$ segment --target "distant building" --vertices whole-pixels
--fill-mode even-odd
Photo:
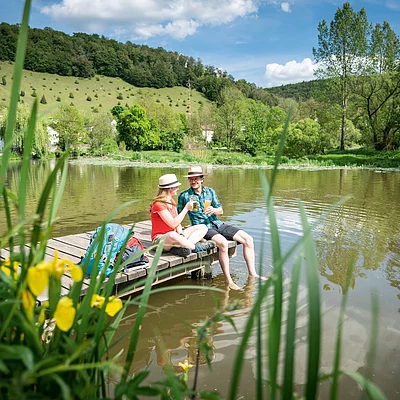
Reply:
[[[201,125],[202,135],[205,139],[207,143],[210,143],[213,137],[215,126],[213,125]]]
[[[50,145],[49,144],[50,149],[55,148],[56,148],[59,142],[59,136],[58,132],[51,127],[52,126],[48,126],[46,127],[49,139]]]

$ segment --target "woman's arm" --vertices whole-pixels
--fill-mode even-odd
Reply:
[[[169,226],[173,229],[178,228],[186,215],[188,210],[192,209],[192,205],[189,201],[182,210],[180,214],[179,214],[174,218],[171,213],[168,209],[164,209],[158,212],[158,213],[163,221]]]

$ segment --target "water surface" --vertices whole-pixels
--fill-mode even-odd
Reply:
[[[389,399],[399,398],[400,309],[400,173],[365,170],[343,170],[280,170],[275,190],[275,204],[283,252],[288,249],[302,234],[298,205],[302,201],[313,230],[320,266],[320,283],[322,300],[323,330],[321,372],[328,373],[332,368],[338,316],[348,265],[354,264],[344,328],[342,369],[368,374],[366,367],[371,335],[371,295],[376,292],[380,302],[378,347],[374,370],[370,372],[373,381],[379,385]],[[183,190],[188,185],[185,180],[186,168],[150,167],[135,165],[109,165],[77,160],[70,162],[66,187],[53,236],[67,235],[91,230],[99,226],[107,214],[119,205],[132,200],[136,201],[119,212],[113,222],[126,223],[149,219],[148,209],[151,198],[156,194],[158,177],[165,173],[175,173],[181,181]],[[173,283],[174,291],[152,296],[150,301],[151,307],[146,315],[133,369],[138,370],[150,364],[151,378],[159,379],[167,362],[171,362],[179,373],[178,363],[186,358],[195,363],[196,343],[196,326],[215,314],[216,304],[210,293],[204,290],[204,286],[226,288],[220,266],[213,266],[213,280],[196,282],[189,279],[179,280]],[[209,166],[205,184],[215,189],[224,208],[224,220],[248,231],[255,239],[257,265],[261,265],[263,275],[268,275],[272,272],[269,242],[269,226],[266,220],[266,208],[258,170],[247,168],[217,168]],[[238,256],[231,260],[231,272],[242,291],[225,291],[217,296],[222,305],[237,299],[243,302],[242,308],[231,313],[239,334],[227,323],[214,324],[207,339],[212,349],[211,373],[203,359],[200,369],[199,386],[208,390],[218,389],[225,397],[228,392],[232,365],[257,284],[248,280],[246,267],[239,249]],[[300,288],[297,328],[296,375],[297,391],[302,392],[306,372],[307,340],[307,291],[303,281]],[[30,170],[27,209],[32,214],[44,182],[52,167],[53,163],[35,163]],[[255,343],[252,337],[244,362],[243,382],[239,393],[247,399],[255,398]],[[342,377],[340,399],[359,398],[359,389],[348,377]],[[7,185],[16,192],[20,177],[20,164],[13,164],[9,171]],[[285,290],[289,289],[291,266],[290,262],[285,267]],[[132,327],[135,318],[125,320],[120,329],[121,334]],[[320,387],[320,398],[328,398],[329,386],[323,383]],[[193,291],[179,290],[180,286],[190,283],[196,286]],[[347,196],[349,200],[328,213],[334,204]],[[3,215],[0,220],[0,234],[6,230]],[[129,336],[121,342],[121,348],[127,348]],[[270,170],[263,170],[263,174],[269,176]]]

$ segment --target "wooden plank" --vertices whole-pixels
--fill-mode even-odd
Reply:
[[[175,278],[210,265],[215,262],[218,262],[218,249],[214,248],[204,252],[198,253],[192,253],[187,257],[184,258],[173,255],[169,252],[163,252],[157,263],[157,275],[153,285],[165,282]],[[92,231],[83,233],[53,238],[48,241],[45,256],[45,261],[52,261],[54,257],[54,252],[57,248],[59,258],[69,260],[76,264],[80,261],[82,256],[86,250],[90,243],[91,237],[95,231]],[[113,292],[117,294],[125,288],[131,288],[127,294],[133,293],[142,290],[144,285],[142,280],[148,275],[148,271],[154,259],[155,249],[152,249],[146,254],[149,259],[149,264],[132,268],[124,272],[119,272],[116,276],[115,284]],[[141,221],[135,224],[127,224],[125,227],[130,228],[134,225],[134,235],[141,241],[145,248],[149,248],[152,246],[151,237],[151,221]],[[71,278],[66,272],[61,279],[62,293],[64,295],[68,294],[69,290],[73,283]],[[228,241],[228,253],[229,257],[235,256],[237,243],[234,241]],[[86,293],[90,283],[90,279],[85,278],[82,287],[82,296]],[[37,300],[41,302],[48,299],[45,291]],[[4,258],[10,255],[3,248],[1,255]],[[158,275],[161,272],[162,278]],[[104,285],[108,280],[106,278]]]

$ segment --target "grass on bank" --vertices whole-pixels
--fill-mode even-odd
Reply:
[[[241,165],[272,166],[275,162],[275,156],[271,155],[258,155],[254,157],[248,154],[232,151],[204,149],[195,151],[186,150],[179,153],[164,151],[149,151],[137,152],[127,151],[116,154],[108,154],[107,157],[113,159],[147,163],[159,163],[166,164],[170,163],[185,164],[191,163],[236,166]],[[377,168],[400,168],[400,150],[382,152],[366,149],[359,149],[357,150],[349,150],[341,152],[330,152],[324,155],[304,157],[296,159],[290,159],[283,155],[280,161],[280,166],[307,167],[354,167]]]

